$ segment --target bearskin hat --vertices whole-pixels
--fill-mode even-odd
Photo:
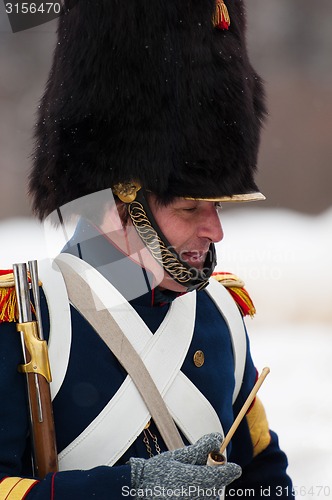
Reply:
[[[88,194],[111,187],[118,183],[134,181],[166,201],[176,196],[205,199],[219,199],[258,192],[254,179],[261,126],[265,113],[264,95],[262,81],[249,62],[246,46],[244,1],[240,0],[226,0],[230,21],[229,29],[220,29],[213,24],[217,0],[80,0],[67,5],[59,20],[56,46],[51,70],[44,95],[39,106],[34,158],[29,187],[35,211],[41,219],[68,202]]]

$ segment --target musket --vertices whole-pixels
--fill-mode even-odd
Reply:
[[[32,320],[32,313],[26,263],[14,264],[13,269],[17,299],[19,320],[16,331],[20,331],[24,364],[19,366],[19,371],[26,373],[30,421],[30,427],[33,455],[32,459],[34,475],[42,479],[47,473],[58,471],[58,464],[55,431],[51,396],[50,389],[51,375],[48,355],[47,344],[44,338],[41,319],[37,261],[30,261],[29,265],[36,320]]]

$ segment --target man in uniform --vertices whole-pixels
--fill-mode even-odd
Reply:
[[[224,237],[219,217],[220,202],[263,200],[254,180],[261,123],[265,112],[262,82],[250,64],[245,47],[245,15],[243,1],[164,1],[87,0],[67,5],[59,20],[58,41],[48,84],[39,109],[35,159],[29,182],[34,210],[40,219],[51,218],[67,235],[66,222],[79,215],[76,230],[50,268],[42,273],[41,310],[51,358],[53,407],[60,469],[41,478],[34,477],[29,462],[29,416],[25,398],[25,380],[16,368],[22,362],[20,340],[15,328],[16,315],[10,307],[13,290],[9,275],[2,288],[1,365],[0,456],[0,498],[59,499],[179,498],[214,498],[225,493],[234,498],[245,496],[283,498],[292,496],[286,456],[279,448],[277,435],[269,429],[262,403],[256,398],[227,448],[227,463],[213,468],[206,464],[209,452],[217,450],[257,379],[242,317],[254,311],[250,298],[235,277],[219,273],[216,281],[211,277],[216,264],[214,245]]]

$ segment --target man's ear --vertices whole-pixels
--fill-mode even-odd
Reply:
[[[115,201],[113,200],[106,203],[103,217],[100,226],[99,226],[103,233],[107,234],[116,231],[123,230],[126,225],[127,225],[128,215],[126,204],[120,201]]]
[[[128,224],[128,222],[130,219],[128,211],[128,204],[124,202],[120,201],[116,201],[116,204],[118,211],[119,216],[123,226],[129,225]]]

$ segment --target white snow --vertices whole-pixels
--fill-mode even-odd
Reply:
[[[218,244],[218,269],[234,272],[244,280],[257,309],[256,317],[246,321],[251,341],[252,352],[259,372],[264,366],[269,366],[271,371],[260,391],[260,396],[265,405],[270,425],[279,435],[281,447],[287,452],[289,460],[289,472],[293,480],[298,499],[310,500],[324,498],[332,498],[332,392],[331,388],[332,368],[332,208],[318,216],[310,216],[284,210],[250,208],[237,209],[227,212],[222,216],[225,236],[222,243]]]
[[[254,208],[248,205],[231,209],[227,209],[221,214],[225,235],[224,240],[217,245],[218,263],[217,268],[237,274],[243,279],[256,305],[257,315],[253,320],[247,320],[253,355],[259,372],[265,366],[270,366],[271,372],[260,391],[260,396],[265,405],[271,427],[279,434],[281,447],[287,452],[289,460],[289,471],[298,492],[297,498],[307,500],[332,498],[332,386],[332,209],[316,216],[311,216],[285,210]],[[11,267],[12,263],[53,255],[62,247],[62,241],[45,240],[42,226],[30,219],[13,219],[0,222],[1,246],[0,265],[2,269]]]

